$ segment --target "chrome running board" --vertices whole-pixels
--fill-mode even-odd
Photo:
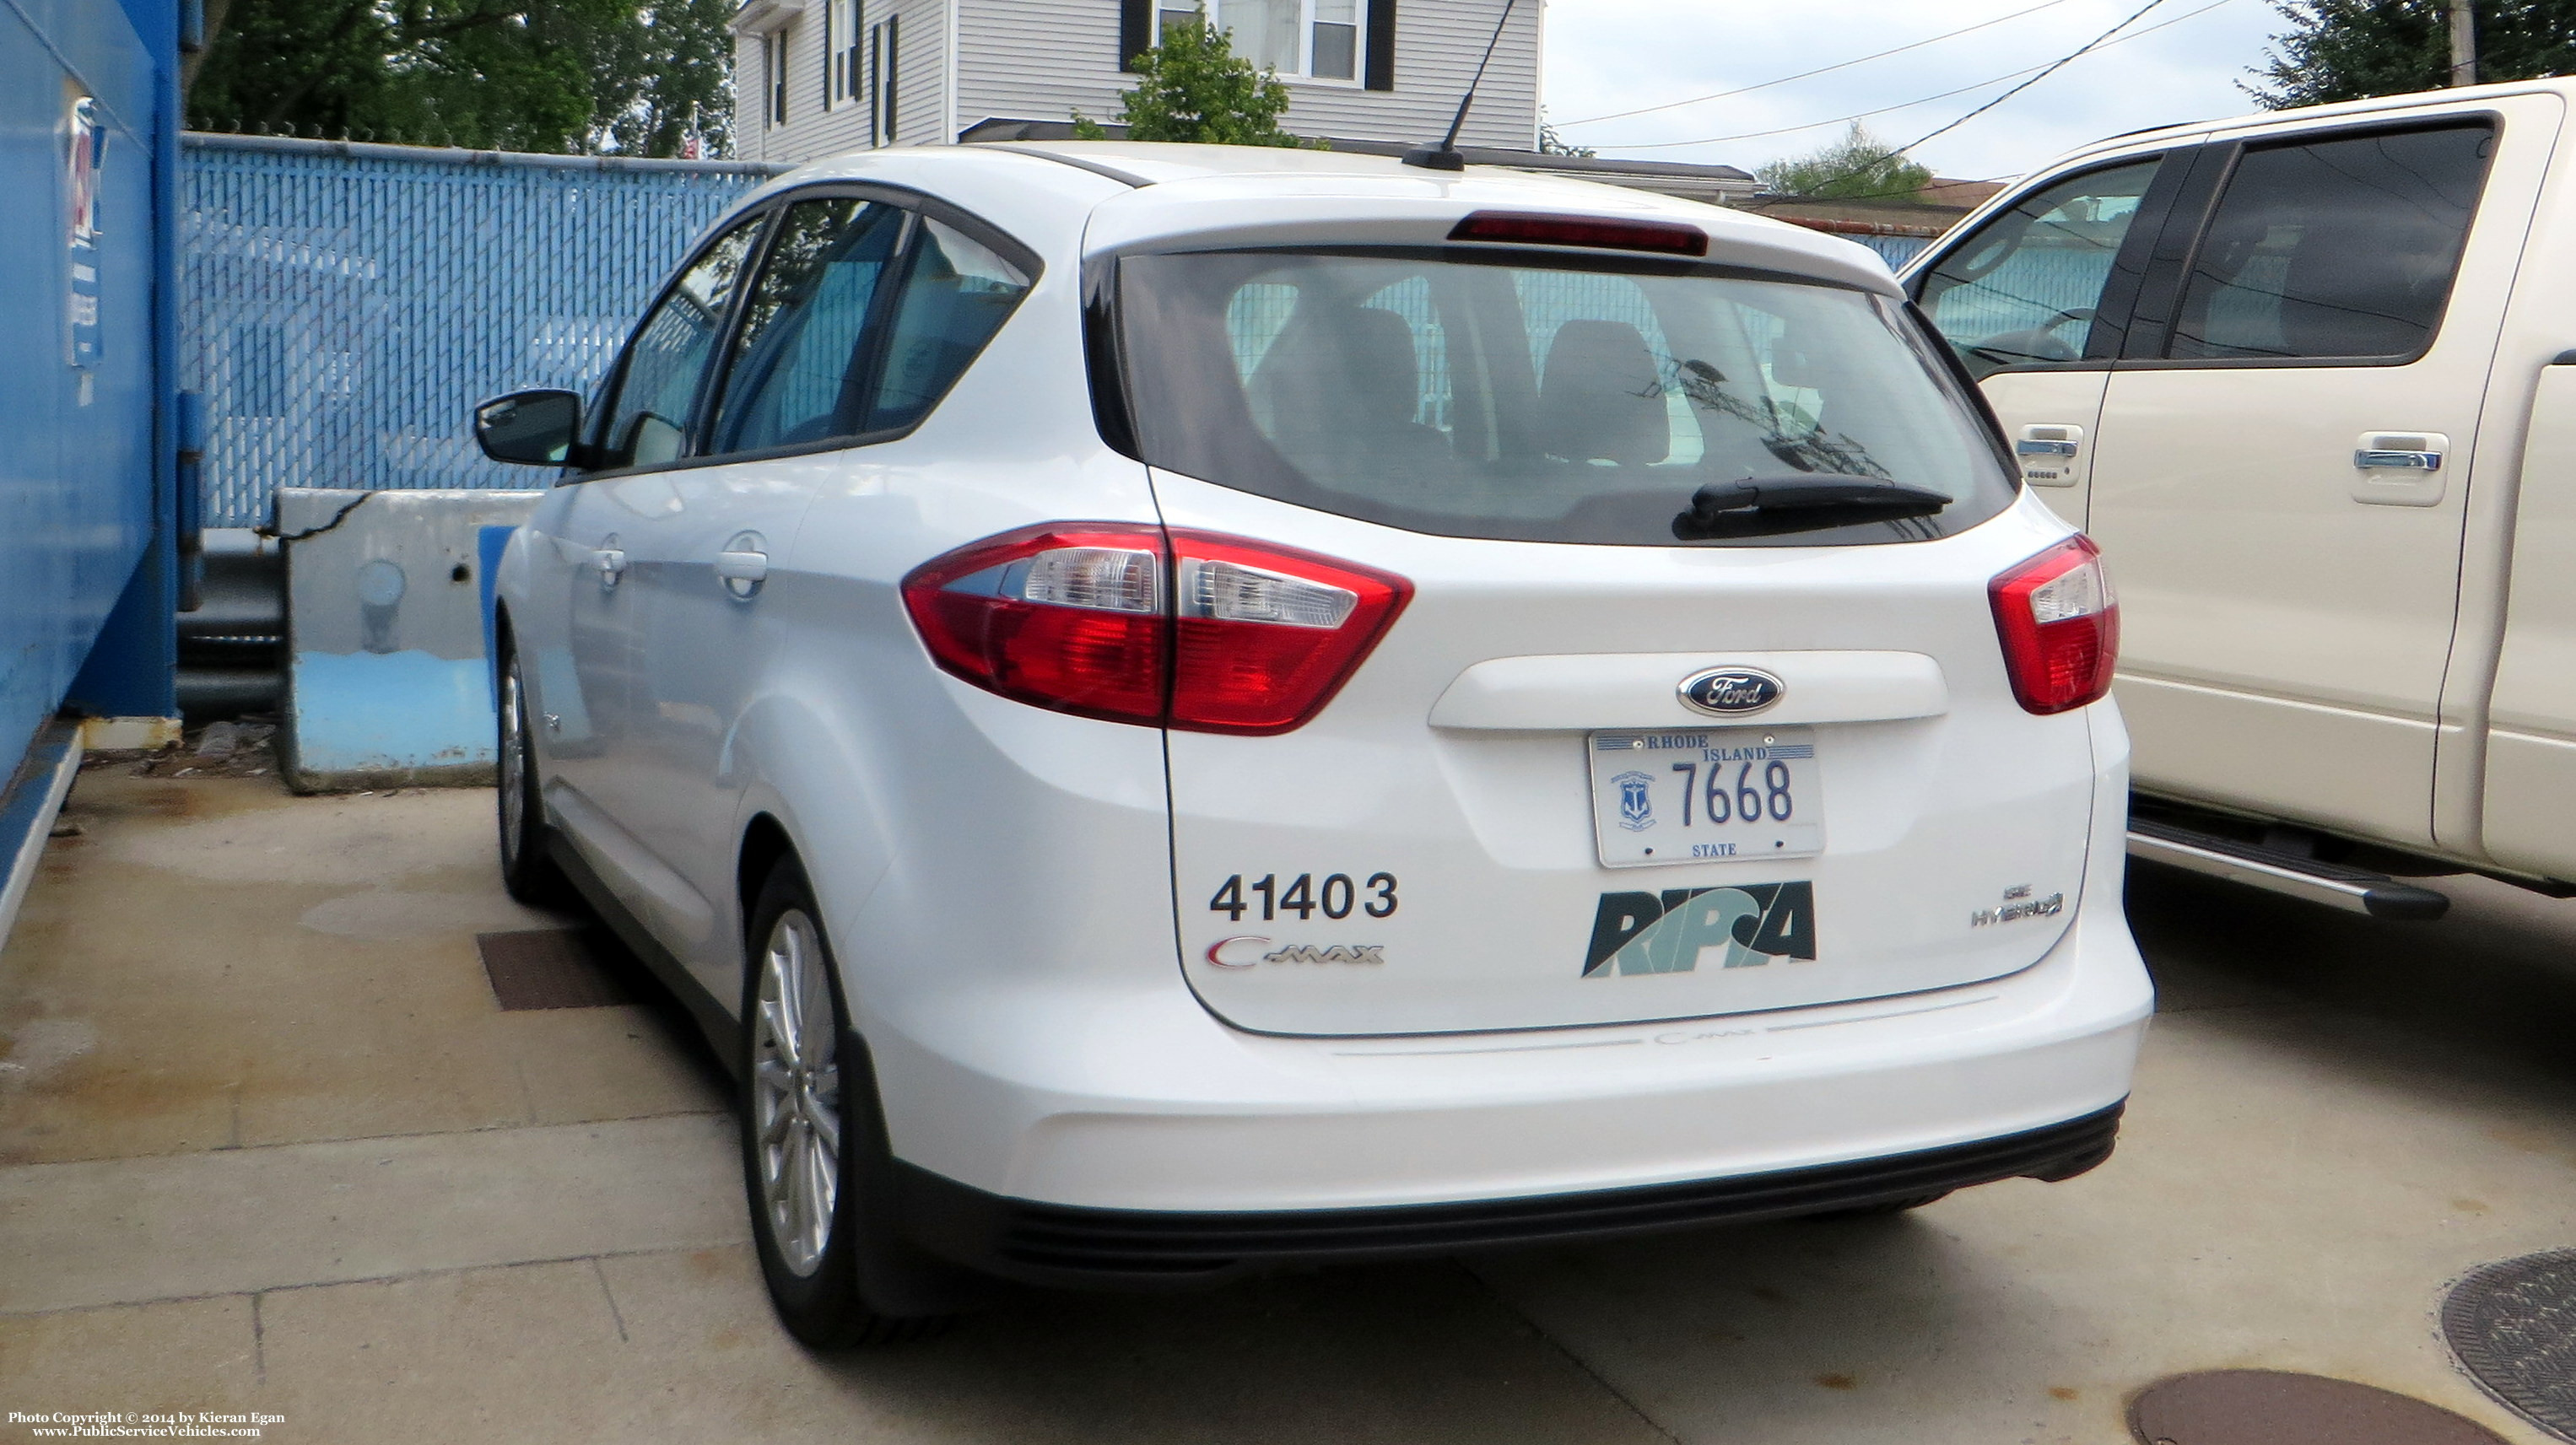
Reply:
[[[2150,821],[2133,818],[2128,833],[2128,851],[2131,856],[2382,919],[2423,921],[2443,917],[2451,901],[2443,893],[2374,873]]]

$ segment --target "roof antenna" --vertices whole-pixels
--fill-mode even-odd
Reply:
[[[1443,171],[1464,171],[1465,159],[1456,147],[1457,139],[1493,54],[1517,1],[1507,0],[1495,30],[1446,135],[1437,147],[1423,147],[1408,151],[1401,158],[1401,164]]]

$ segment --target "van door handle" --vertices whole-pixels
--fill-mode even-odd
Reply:
[[[2368,432],[2357,437],[2352,462],[2355,473],[2350,495],[2364,504],[2421,507],[2437,506],[2445,494],[2446,479],[2442,472],[2450,443],[2447,435],[2435,433]]]
[[[611,545],[593,550],[592,560],[603,588],[613,588],[619,583],[627,566],[627,553]]]
[[[752,533],[735,536],[716,556],[712,571],[732,596],[739,600],[747,600],[756,595],[769,574],[770,559],[762,547],[761,539]]]

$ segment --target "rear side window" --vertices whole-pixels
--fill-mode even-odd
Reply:
[[[2248,148],[2226,184],[2190,266],[2169,354],[2174,359],[2409,358],[2427,348],[2446,304],[2492,149],[2493,127],[2479,124]]]
[[[936,218],[924,218],[914,247],[904,289],[896,308],[881,377],[874,389],[870,429],[909,427],[935,406],[1005,321],[1033,282],[1029,272],[989,247]]]
[[[2150,160],[2076,177],[2026,197],[1950,251],[1923,279],[1919,301],[1935,326],[1979,378],[2003,367],[2071,363],[2083,359],[2092,324],[2120,252],[2160,164]]]
[[[1894,301],[1856,290],[1684,264],[1633,269],[1534,257],[1462,256],[1454,252],[1233,251],[1127,257],[1117,264],[1118,347],[1137,444],[1148,463],[1275,499],[1423,532],[1467,537],[1640,545],[1804,545],[1911,540],[1950,534],[1996,514],[2013,497],[2013,484],[1972,404]],[[1802,473],[1838,474],[1924,487],[1952,499],[1938,514],[1804,529],[1786,535],[1701,538],[1681,524],[1699,487]]]
[[[710,447],[718,454],[827,441],[868,431],[864,392],[870,349],[866,344],[869,318],[876,313],[880,280],[897,255],[906,212],[881,202],[841,197],[799,203],[787,209],[744,310]]]

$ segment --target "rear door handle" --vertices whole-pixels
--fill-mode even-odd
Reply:
[[[593,550],[592,559],[603,587],[613,588],[619,583],[627,566],[627,553],[612,545]]]
[[[746,600],[756,595],[769,574],[770,561],[757,534],[738,534],[717,554],[713,567],[714,574],[734,598]]]
[[[2352,464],[2356,472],[2350,495],[2364,504],[2427,507],[2440,503],[2446,491],[2444,465],[2450,445],[2447,435],[2435,433],[2368,432],[2357,437]]]

